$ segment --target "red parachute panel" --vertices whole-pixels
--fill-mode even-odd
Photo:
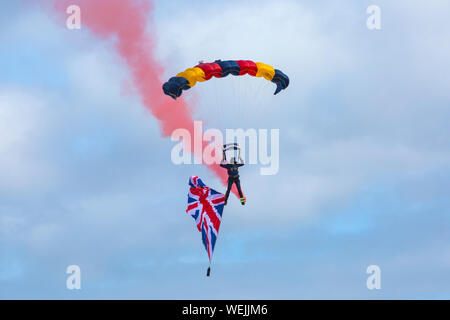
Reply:
[[[252,61],[248,60],[238,60],[235,62],[237,62],[240,68],[240,75],[248,74],[252,76],[256,76],[258,69],[257,65]]]
[[[212,78],[212,76],[219,78],[220,78],[223,71],[219,64],[215,63],[201,63],[195,67],[201,68],[204,71],[205,75],[205,80],[208,80]]]

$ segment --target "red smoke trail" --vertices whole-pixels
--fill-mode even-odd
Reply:
[[[115,45],[118,53],[125,61],[130,70],[133,83],[139,94],[142,102],[146,107],[159,121],[163,137],[169,137],[174,130],[180,128],[185,128],[191,133],[191,137],[194,137],[193,121],[191,108],[184,99],[179,98],[175,101],[163,94],[161,79],[164,73],[164,69],[156,60],[154,56],[155,44],[155,35],[151,32],[152,16],[153,5],[152,1],[134,0],[65,0],[56,2],[55,7],[58,12],[65,14],[68,5],[78,5],[81,10],[81,20],[82,28],[87,26],[94,34],[104,39],[115,38]],[[224,185],[227,179],[225,170],[214,164],[208,166],[221,180]],[[233,192],[238,195],[234,187]]]

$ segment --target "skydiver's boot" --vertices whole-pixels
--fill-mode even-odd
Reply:
[[[241,199],[240,197],[241,204],[244,205],[245,205],[246,201],[246,197],[242,197]]]

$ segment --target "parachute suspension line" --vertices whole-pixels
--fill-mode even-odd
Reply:
[[[278,112],[279,109],[277,105],[275,104],[277,99],[276,98],[275,100],[273,95],[272,95],[266,99],[264,99],[262,103],[261,110],[260,118],[257,122],[263,124],[264,122],[263,120],[268,118],[273,119],[274,115],[273,113]],[[263,118],[262,114],[266,115],[267,116]],[[266,86],[268,84],[266,83],[262,85]]]
[[[252,124],[255,115],[258,111],[255,107],[255,103],[254,105],[255,100],[253,96],[254,96],[256,89],[257,79],[250,79],[253,80],[247,83],[249,84],[245,87],[245,95],[243,95],[243,99],[245,97],[244,103],[246,104],[243,108],[247,109],[246,110],[246,123]]]
[[[257,119],[261,116],[260,103],[261,98],[262,98],[260,94],[262,86],[262,81],[258,78],[252,78],[247,81],[242,81],[239,83],[240,87],[240,91],[238,104],[240,108],[241,117],[243,121],[242,122],[245,130],[257,127],[258,123]],[[268,95],[263,95],[265,99]],[[245,80],[241,78],[240,80]]]
[[[265,99],[262,99],[259,94],[258,97],[258,102],[260,110],[257,121],[260,125],[266,125],[261,123],[262,119],[264,119],[263,115],[267,116],[268,111],[266,107],[268,105],[270,97],[265,97]],[[260,89],[263,90],[262,88],[265,87],[265,83],[263,82],[259,83],[261,84]]]
[[[238,81],[243,79],[240,79],[236,82],[237,88],[237,103],[241,119],[243,120],[242,123],[247,123],[247,117],[248,115],[246,111],[248,111],[247,108],[244,107],[242,103],[243,87],[242,82],[240,81]]]
[[[219,87],[220,83],[216,82],[215,83],[215,91],[217,95],[217,107],[220,111],[220,119],[221,117],[220,124],[220,128],[218,128],[222,131],[227,122],[227,114],[226,103],[224,103],[223,94],[223,87],[222,89],[223,84]]]
[[[229,79],[225,80],[227,81],[226,85],[227,89],[222,92],[224,96],[224,100],[226,105],[227,115],[227,121],[226,126],[231,128],[230,125],[231,122],[234,117],[236,111],[236,107],[234,102],[235,94],[234,89],[234,85],[233,83],[228,81]]]
[[[260,109],[261,103],[261,102],[266,100],[268,98],[266,97],[261,97],[261,92],[264,82],[262,79],[254,79],[258,82],[255,85],[255,89],[253,93],[253,95],[251,99],[253,101],[255,108],[258,108],[257,112],[254,112],[254,118],[252,119],[255,124],[260,123],[259,121],[262,117],[264,113],[262,109],[261,107]]]
[[[218,91],[217,87],[214,82],[213,86],[214,86],[213,92],[214,90],[215,104],[217,106],[219,119],[218,124],[217,124],[219,129],[222,130],[223,123],[224,121],[223,116],[223,111],[221,106],[219,103]]]
[[[244,124],[248,123],[248,119],[250,114],[251,109],[248,105],[244,105],[245,100],[244,98],[248,97],[248,87],[243,83],[241,82],[242,78],[241,78],[237,81],[238,89],[238,104],[241,116],[243,120],[242,124]],[[255,79],[250,79],[253,80]]]
[[[238,91],[238,103],[237,101],[240,110],[240,114],[242,121],[243,125],[248,123],[249,111],[248,105],[245,105],[245,97],[248,96],[248,84],[244,84],[241,80],[244,78],[242,78],[237,81]],[[247,128],[242,128],[245,129]]]
[[[248,91],[249,88],[241,81],[239,81],[239,104],[241,111],[243,115],[244,123],[248,123],[248,118],[249,120],[251,108],[248,108],[248,107],[245,100],[248,96],[249,92]],[[243,78],[239,79],[242,80],[242,79]],[[255,79],[250,79],[253,80]]]
[[[226,108],[224,104],[222,93],[223,92],[219,90],[219,83],[216,81],[214,84],[214,86],[217,98],[217,104],[220,111],[221,122],[220,125],[220,130],[224,130],[223,129],[226,123]],[[216,80],[218,79],[213,79]]]
[[[246,116],[245,111],[241,104],[242,86],[240,80],[242,79],[237,79],[238,81],[235,81],[236,85],[236,102],[239,114],[239,118],[241,119],[241,124],[246,123]]]
[[[240,111],[237,104],[237,92],[236,85],[235,81],[232,81],[232,93],[233,91],[232,99],[233,111],[233,115],[235,119],[241,119],[241,114],[238,112]],[[238,121],[238,125],[240,122],[241,121]]]
[[[212,84],[215,97],[215,104],[212,106],[207,106],[212,108],[210,109],[212,110],[217,109],[219,119],[217,124],[220,131],[223,131],[223,129],[226,123],[226,108],[224,103],[223,98],[222,90],[219,90],[219,86],[220,82],[215,81],[219,79],[214,79]]]

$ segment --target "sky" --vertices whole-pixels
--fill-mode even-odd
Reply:
[[[279,172],[275,175],[260,175],[260,164],[243,166],[239,173],[248,204],[242,207],[234,196],[226,206],[214,254],[211,278],[204,275],[209,262],[193,219],[185,213],[188,177],[197,174],[210,186],[224,193],[225,188],[206,166],[173,164],[170,155],[175,143],[161,134],[158,122],[144,106],[132,85],[128,67],[114,49],[114,39],[100,39],[82,24],[81,30],[70,30],[51,8],[27,1],[2,1],[0,24],[0,299],[450,299],[450,200],[448,196],[450,188],[450,52],[448,16],[450,5],[447,0],[416,1],[270,1],[155,1],[149,31],[156,35],[155,57],[164,68],[165,79],[203,60],[248,59],[269,63],[289,75],[290,87],[273,97],[274,84],[250,77],[218,79],[199,84],[183,94],[191,103],[195,120],[203,120],[205,128],[280,129]],[[66,289],[67,266],[78,265],[81,270],[81,290]],[[375,4],[381,8],[381,30],[368,30],[366,7]],[[377,264],[381,271],[381,290],[368,290],[366,267]]]

